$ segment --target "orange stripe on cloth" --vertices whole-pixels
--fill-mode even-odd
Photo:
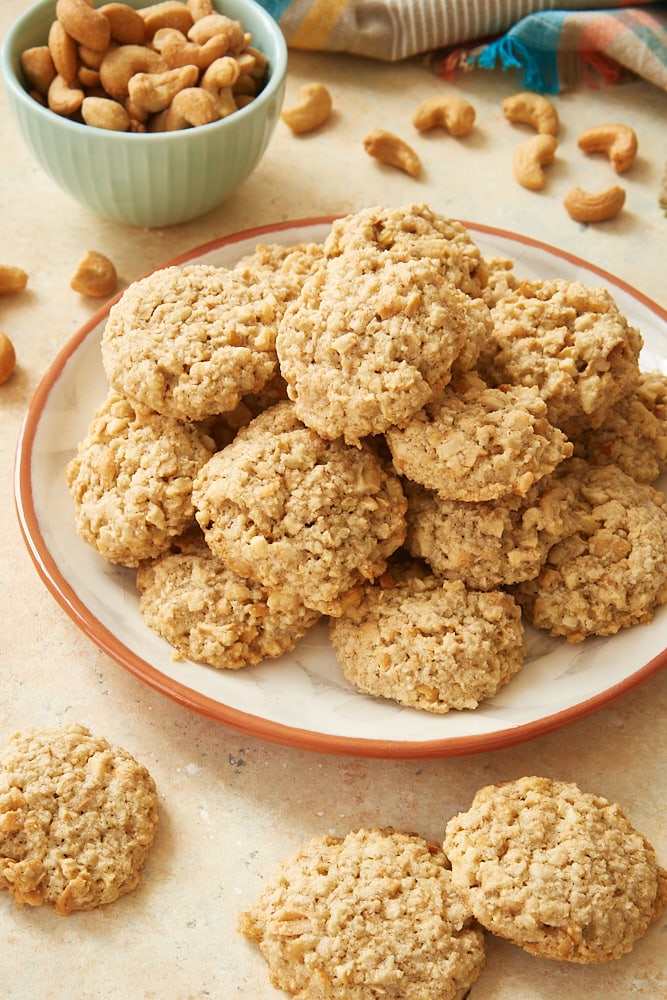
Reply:
[[[350,0],[314,0],[295,35],[290,41],[290,45],[295,48],[314,49],[320,49],[324,47],[328,37],[338,21],[341,13],[348,4]]]

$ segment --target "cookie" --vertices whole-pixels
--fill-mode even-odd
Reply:
[[[233,442],[210,459],[199,472],[192,489],[196,515],[210,549],[241,576],[255,579],[271,591],[278,591],[324,614],[340,614],[357,586],[383,573],[388,556],[404,542],[406,501],[398,477],[380,461],[370,446],[349,447],[340,439],[329,442],[301,423],[291,402],[281,402],[262,413],[238,433]]]
[[[111,391],[95,413],[85,436],[79,444],[76,455],[66,466],[66,481],[75,505],[76,529],[81,538],[96,549],[108,561],[132,567],[167,550],[172,538],[185,530],[195,517],[191,496],[193,478],[215,449],[212,439],[194,424],[164,416]]]
[[[573,531],[552,547],[540,572],[535,578],[518,584],[513,591],[527,618],[535,627],[576,642],[590,635],[611,635],[634,624],[651,622],[656,607],[667,602],[667,502],[662,494],[649,485],[636,482],[615,466],[592,467],[583,460],[572,458],[558,472],[559,480],[573,492]]]
[[[34,729],[13,735],[0,760],[0,889],[8,891],[19,905],[47,906],[64,915],[110,903],[136,887],[154,838],[158,821],[157,796],[154,782],[147,770],[123,749],[97,737],[80,724],[56,728]]]
[[[667,896],[667,873],[658,865],[654,849],[631,825],[619,805],[580,789],[576,784],[540,777],[530,776],[498,785],[488,785],[477,792],[469,809],[448,821],[443,847],[452,865],[452,876],[479,922],[491,932],[540,957],[579,963],[602,963],[627,954],[664,907]]]
[[[322,244],[310,242],[292,245],[285,245],[277,243],[265,244],[258,244],[253,252],[244,256],[235,266],[233,270],[245,273],[252,282],[264,282],[278,302],[278,317],[283,308],[298,295],[305,281],[319,265],[324,253]]]
[[[398,473],[435,491],[443,498],[470,501],[486,501],[512,494],[524,496],[536,482],[572,454],[573,446],[561,431],[551,425],[546,418],[547,406],[535,388],[504,386],[491,389],[473,371],[454,377],[447,387],[401,428],[388,428],[386,438]]]
[[[634,389],[639,374],[638,359],[642,343],[641,333],[622,315],[609,292],[602,288],[590,288],[578,282],[554,279],[522,281],[515,290],[503,295],[492,309],[493,331],[482,350],[479,361],[479,371],[489,384],[536,386],[547,404],[549,421],[569,435],[584,427],[599,427],[617,400]]]
[[[521,609],[509,595],[497,590],[486,593],[469,591],[461,581],[449,582],[415,575],[394,583],[389,579],[366,587],[362,599],[330,623],[330,638],[346,678],[361,692],[394,700],[401,705],[442,714],[454,709],[473,709],[497,693],[524,664],[525,654]]]
[[[198,421],[234,408],[244,394],[259,391],[276,371],[275,337],[277,331],[278,301],[265,282],[238,271],[203,264],[163,268],[131,284],[111,308],[103,333],[101,347],[105,374],[113,388],[160,413],[177,418]]]
[[[485,959],[484,938],[452,884],[451,874],[441,848],[414,834],[388,829],[359,829],[342,838],[327,835],[311,839],[269,879],[256,903],[239,917],[239,932],[257,943],[267,963],[271,984],[301,1000],[378,1000],[462,1000],[482,970]]]
[[[487,274],[486,282],[482,290],[482,296],[491,309],[507,293],[516,289],[520,281],[514,269],[514,261],[510,258],[493,256],[484,258]]]
[[[567,485],[554,479],[553,474],[542,477],[524,497],[509,495],[497,500],[471,502],[443,499],[434,492],[407,480],[402,483],[408,501],[406,547],[413,556],[425,560],[436,576],[451,580],[461,580],[473,589],[486,590],[530,579],[538,575],[552,546],[572,531],[571,508],[574,494]]]
[[[369,248],[326,260],[306,282],[298,298],[288,305],[280,324],[276,344],[281,371],[300,420],[329,440],[340,436],[353,445],[365,437],[381,433],[394,424],[401,426],[451,380],[453,365],[469,342],[476,344],[487,333],[488,307],[479,300],[473,301],[444,278],[436,262],[427,257],[401,260]]]
[[[193,545],[183,552],[172,552],[140,566],[135,579],[140,593],[139,610],[148,626],[173,646],[178,655],[220,669],[237,669],[271,658],[276,658],[293,649],[297,642],[319,620],[319,614],[295,600],[281,601],[279,593],[271,595],[258,582],[240,577],[211,552],[201,537],[198,545]]]

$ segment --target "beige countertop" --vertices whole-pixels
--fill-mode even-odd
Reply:
[[[238,912],[255,900],[266,876],[305,840],[320,833],[343,834],[359,826],[386,825],[408,828],[440,841],[448,817],[466,807],[480,785],[533,773],[560,777],[619,802],[667,866],[667,673],[661,672],[599,712],[551,734],[505,749],[444,759],[386,760],[327,755],[264,742],[197,715],[153,690],[96,648],[49,594],[28,556],[14,510],[12,468],[19,429],[34,390],[58,351],[98,307],[71,291],[68,281],[83,251],[96,248],[114,261],[124,285],[175,256],[228,233],[282,220],[344,213],[382,202],[391,206],[421,200],[447,215],[525,234],[585,258],[667,308],[667,219],[657,204],[667,153],[667,94],[638,81],[599,90],[580,86],[555,98],[562,122],[558,155],[541,195],[521,189],[512,178],[511,153],[519,137],[500,111],[501,98],[519,89],[514,73],[472,73],[446,85],[420,63],[384,65],[346,57],[291,53],[286,101],[290,103],[302,82],[318,79],[330,86],[336,111],[326,129],[297,139],[280,122],[260,168],[227,203],[206,217],[170,230],[136,230],[98,218],[60,192],[32,161],[8,113],[4,92],[0,94],[0,262],[19,265],[31,276],[25,293],[0,299],[0,326],[14,341],[19,365],[9,382],[0,387],[0,622],[0,743],[18,729],[78,721],[130,751],[151,770],[160,793],[161,824],[140,888],[105,909],[61,919],[45,908],[19,910],[8,895],[0,899],[0,997],[5,1000],[78,996],[81,1000],[204,1000],[271,1000],[281,995],[268,984],[264,960],[235,930]],[[667,998],[667,965],[663,917],[623,960],[595,968],[541,961],[498,939],[489,941],[487,968],[470,993],[471,1000],[618,1000]],[[580,153],[576,141],[580,129],[604,121],[626,121],[639,134],[639,159],[625,179],[627,207],[615,221],[586,228],[571,221],[561,204],[564,193],[574,184],[598,190],[617,180],[605,160]],[[415,135],[409,120],[418,101],[447,87],[463,94],[477,107],[477,126],[468,140]],[[425,165],[419,181],[377,164],[362,151],[362,137],[375,126],[390,128],[414,143]],[[0,6],[0,37],[28,1],[4,0]]]

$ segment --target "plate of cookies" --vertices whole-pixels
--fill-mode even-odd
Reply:
[[[15,483],[18,516],[28,549],[47,588],[83,632],[117,663],[175,702],[241,732],[281,744],[327,753],[388,758],[445,757],[505,747],[552,731],[604,707],[662,668],[667,660],[667,311],[595,265],[521,235],[443,216],[424,203],[394,208],[376,206],[342,217],[283,222],[221,238],[177,258],[129,285],[81,328],[50,365],[29,406],[18,442]]]

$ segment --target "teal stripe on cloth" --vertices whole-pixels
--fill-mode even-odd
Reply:
[[[276,21],[280,19],[290,5],[293,0],[261,0],[261,4]]]
[[[499,62],[503,69],[518,68],[520,81],[529,89],[545,93],[557,93],[560,88],[558,66],[559,44],[563,26],[570,12],[566,11],[558,11],[527,15],[499,39],[487,45],[476,59],[477,66],[492,69]]]

